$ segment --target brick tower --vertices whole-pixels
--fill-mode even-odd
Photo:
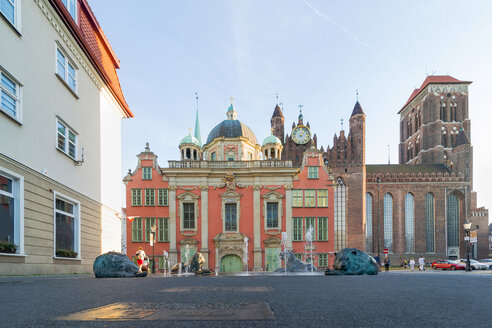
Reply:
[[[284,129],[284,118],[282,110],[279,105],[277,102],[271,120],[271,126],[273,133],[274,137],[275,135],[284,145],[284,136],[285,138]]]

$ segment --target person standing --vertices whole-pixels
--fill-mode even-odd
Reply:
[[[419,266],[419,271],[424,271],[425,269],[424,267],[425,263],[425,259],[422,255],[418,260]]]
[[[384,263],[385,271],[387,272],[389,271],[390,261],[388,257],[385,257]]]
[[[411,270],[412,271],[414,271],[415,261],[412,257],[409,263]]]
[[[137,265],[138,263],[139,271],[137,272],[142,272],[142,267],[144,259],[146,256],[145,252],[144,252],[142,247],[139,247],[138,251],[136,253]]]

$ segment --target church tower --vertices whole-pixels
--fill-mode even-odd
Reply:
[[[277,102],[271,120],[271,126],[274,137],[275,136],[280,140],[283,145],[284,143],[284,118],[282,110],[279,105]]]
[[[357,101],[355,105],[351,116],[349,121],[350,125],[349,137],[351,145],[351,162],[355,164],[361,164],[365,163],[365,115],[359,102]]]

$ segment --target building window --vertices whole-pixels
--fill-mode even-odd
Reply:
[[[335,207],[334,211],[335,221],[334,228],[335,226],[335,250],[339,250],[345,248],[346,242],[346,186],[344,180],[339,177],[336,182],[335,195]]]
[[[67,257],[80,258],[79,253],[79,245],[80,203],[74,200],[72,200],[55,192],[55,208],[54,212],[55,218],[55,257]]]
[[[366,194],[366,252],[372,253],[373,251],[372,221],[373,221],[372,215],[373,213],[373,198],[371,194],[367,193]]]
[[[278,206],[278,202],[267,202],[267,228],[279,228],[279,218],[278,220],[279,215]]]
[[[57,119],[57,148],[61,151],[66,154],[73,159],[76,160],[77,141],[77,137],[76,133],[72,130],[64,123]]]
[[[324,253],[320,254],[318,254],[318,267],[328,267],[328,254]]]
[[[315,207],[316,205],[316,190],[305,190],[305,207]]]
[[[306,217],[305,220],[305,224],[306,234],[311,229],[312,231],[312,235],[313,239],[311,240],[315,241],[316,239],[316,223],[315,225],[316,218],[312,217]]]
[[[384,219],[384,248],[388,249],[390,253],[393,252],[393,198],[388,192],[384,197],[384,215],[383,213]]]
[[[158,189],[158,206],[168,206],[168,189]]]
[[[152,167],[143,167],[142,170],[142,179],[145,180],[151,180],[152,178]]]
[[[328,241],[328,218],[326,217],[319,217],[318,220],[318,241]]]
[[[183,203],[183,229],[187,230],[188,229],[195,229],[195,204],[193,203]]]
[[[132,242],[142,242],[143,240],[143,235],[142,218],[134,218],[132,224]]]
[[[296,253],[294,254],[295,258],[296,258],[301,261],[303,260],[303,254],[301,253]]]
[[[145,191],[145,206],[155,206],[155,189],[150,188],[146,188]]]
[[[308,179],[318,179],[318,167],[308,167]]]
[[[62,0],[62,2],[65,6],[74,20],[76,22],[77,22],[76,5],[77,0]]]
[[[293,189],[292,192],[292,207],[303,207],[303,190],[301,189]]]
[[[324,189],[320,189],[318,190],[317,191],[317,206],[320,207],[328,207],[328,190]]]
[[[459,247],[459,204],[457,196],[452,194],[447,197],[447,239],[447,247]]]
[[[216,154],[217,153],[213,152],[211,154],[211,161],[216,161]]]
[[[5,73],[0,70],[0,108],[3,112],[20,122],[21,120],[21,94],[20,85]]]
[[[131,189],[132,193],[132,206],[141,206],[142,204],[142,200],[141,189]]]
[[[303,239],[303,219],[299,217],[294,217],[293,219],[292,217],[293,227],[293,241],[302,241]]]
[[[435,253],[434,242],[434,231],[435,219],[434,204],[434,197],[432,193],[427,193],[425,201],[426,226],[426,252],[431,253]]]
[[[411,193],[407,193],[405,197],[405,235],[406,249],[406,253],[415,253],[414,232],[414,197]]]
[[[59,77],[68,85],[70,89],[76,92],[76,71],[75,67],[65,54],[57,47],[57,67],[56,71]]]
[[[155,218],[145,218],[145,242],[150,242],[151,227],[156,224]]]
[[[20,3],[20,0],[0,0],[0,11],[4,16],[15,28],[19,29],[18,22],[19,20],[18,15]]]
[[[236,232],[237,230],[237,204],[235,203],[226,203],[225,206],[225,232]]]
[[[0,167],[0,241],[16,245],[16,253],[21,254],[23,253],[23,245],[21,242],[21,237],[23,234],[23,213],[24,209],[23,188],[24,181],[23,177],[15,174]]]
[[[157,237],[158,235],[157,241],[160,242],[169,242],[169,218],[158,218],[158,232]]]

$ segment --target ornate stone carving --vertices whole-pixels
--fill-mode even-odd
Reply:
[[[243,188],[246,186],[238,184],[237,178],[236,177],[234,173],[230,172],[229,172],[222,178],[222,182],[224,182],[216,187],[221,188],[227,187],[225,188],[228,190],[234,190],[237,188]]]
[[[180,189],[184,190],[189,191],[196,189],[198,187],[180,187]]]
[[[274,236],[279,234],[281,232],[279,231],[274,231],[268,230],[270,231],[266,231],[266,234]]]
[[[195,231],[191,231],[193,232],[183,232],[181,233],[182,235],[192,237],[190,236],[194,236],[198,233]]]

